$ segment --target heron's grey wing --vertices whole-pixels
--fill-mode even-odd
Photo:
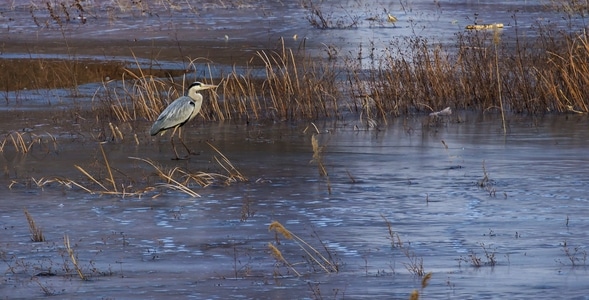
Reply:
[[[162,131],[182,125],[189,120],[195,108],[195,104],[193,100],[188,97],[184,96],[179,98],[174,101],[161,113],[156,121],[152,126],[150,132],[152,136]]]

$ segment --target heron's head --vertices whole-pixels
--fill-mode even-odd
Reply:
[[[210,89],[215,88],[218,86],[216,85],[207,84],[200,82],[195,82],[191,84],[188,89],[189,91],[193,90],[194,92],[198,92],[198,91]]]

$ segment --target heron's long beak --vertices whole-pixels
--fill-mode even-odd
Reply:
[[[219,86],[217,85],[205,84],[201,84],[199,88],[200,90],[204,90],[216,88]]]

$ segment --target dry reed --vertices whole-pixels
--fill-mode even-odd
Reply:
[[[247,181],[247,178],[241,174],[240,170],[237,170],[228,158],[215,147],[207,141],[207,145],[213,149],[222,159],[217,158],[217,156],[214,156],[215,161],[228,173],[227,177],[226,184],[230,184],[228,183],[233,182],[239,181],[242,182]]]
[[[318,266],[327,273],[338,272],[339,270],[337,264],[331,261],[322,254],[316,249],[304,240],[285,228],[281,223],[277,221],[273,221],[269,226],[269,231],[274,231],[275,233],[276,244],[279,244],[278,234],[280,234],[285,238],[289,240],[293,240],[307,256],[312,262]],[[274,247],[274,245],[270,244]]]
[[[41,143],[41,137],[35,136],[25,133],[21,133],[14,131],[6,135],[0,144],[0,153],[5,151],[7,144],[12,145],[14,149],[17,153],[29,153],[34,143]],[[29,135],[28,139],[25,135]]]
[[[38,226],[33,218],[27,210],[28,209],[24,209],[24,213],[29,225],[29,230],[31,234],[31,240],[34,242],[44,242],[45,240],[42,229]]]
[[[320,146],[317,136],[318,136],[318,133],[314,133],[311,138],[311,142],[313,153],[312,159],[310,163],[316,163],[319,171],[319,176],[324,177],[326,180],[328,193],[331,194],[331,184],[329,176],[326,168],[323,161],[323,157],[322,153],[324,149],[324,146]],[[317,130],[317,127],[314,128]]]
[[[83,273],[78,261],[77,256],[74,251],[71,247],[69,238],[67,234],[65,235],[64,236],[64,245],[67,252],[71,261],[74,266],[74,268],[79,276],[82,280],[87,280],[87,278]]]
[[[273,257],[275,257],[275,259],[282,262],[290,268],[296,275],[300,277],[301,275],[293,266],[293,265],[288,262],[283,256],[280,250],[275,246],[271,243],[268,243],[268,247],[270,250]]]

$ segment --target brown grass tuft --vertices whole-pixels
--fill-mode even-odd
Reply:
[[[45,240],[42,229],[38,226],[33,218],[27,210],[28,209],[24,209],[24,213],[28,222],[31,235],[31,240],[34,242],[44,242]]]
[[[274,231],[281,234],[287,239],[292,240],[293,238],[292,234],[279,222],[277,221],[273,221],[269,226],[268,230],[270,231]]]

